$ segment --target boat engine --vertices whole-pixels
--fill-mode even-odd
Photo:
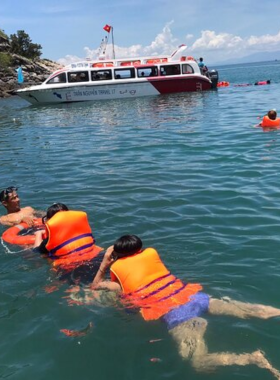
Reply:
[[[216,70],[212,70],[207,72],[208,76],[212,83],[212,88],[217,88],[218,78],[218,71]]]

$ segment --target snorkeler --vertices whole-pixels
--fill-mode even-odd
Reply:
[[[28,226],[33,226],[34,220],[36,218],[35,211],[32,207],[28,207],[20,208],[20,199],[18,195],[16,187],[11,186],[1,191],[0,196],[0,201],[7,211],[7,215],[1,216],[0,219],[0,224],[8,226],[13,226],[23,222],[27,223]]]
[[[118,239],[113,246],[108,248],[92,285],[93,292],[100,288],[118,291],[123,294],[122,298],[126,305],[130,305],[139,308],[141,313],[145,320],[155,320],[160,318],[166,322],[169,332],[177,342],[180,355],[185,359],[190,359],[193,367],[198,371],[212,370],[219,366],[239,365],[241,366],[253,364],[259,367],[269,370],[276,378],[280,379],[280,372],[271,365],[260,350],[249,353],[238,354],[226,352],[209,353],[204,337],[208,323],[203,317],[207,312],[211,314],[233,316],[244,319],[251,317],[265,319],[280,316],[280,309],[265,305],[245,303],[228,299],[215,299],[202,292],[202,286],[198,284],[185,284],[169,272],[161,260],[156,250],[152,248],[142,249],[142,242],[140,238],[134,235],[126,235]],[[110,266],[111,281],[104,281],[105,272]]]

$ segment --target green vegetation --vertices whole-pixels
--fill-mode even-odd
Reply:
[[[0,52],[0,67],[6,69],[11,66],[12,60],[10,54],[6,53]]]
[[[8,50],[9,53],[13,53],[24,57],[32,60],[39,59],[42,53],[41,51],[42,45],[33,43],[29,35],[23,30],[18,30],[16,34],[11,34],[9,38],[1,28],[0,30],[0,38],[6,40],[6,48],[4,43],[4,51]],[[1,60],[5,61],[7,57],[1,56]]]
[[[7,35],[5,34],[3,30],[0,29],[0,37],[4,38],[8,40],[9,39]]]
[[[16,34],[12,34],[9,41],[11,46],[11,52],[25,57],[31,59],[36,59],[40,57],[42,53],[41,51],[42,47],[41,45],[32,43],[32,41],[27,33],[26,34],[23,30],[19,30]]]

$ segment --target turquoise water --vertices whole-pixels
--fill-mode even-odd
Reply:
[[[133,233],[141,237],[145,246],[156,247],[171,271],[186,281],[202,283],[206,292],[216,297],[227,296],[243,301],[264,303],[280,307],[279,291],[280,279],[279,237],[280,215],[280,155],[279,131],[264,133],[261,128],[254,128],[260,117],[271,108],[279,109],[280,84],[280,65],[278,61],[268,63],[224,66],[219,68],[220,80],[230,81],[230,87],[202,93],[154,97],[143,99],[74,104],[33,108],[17,97],[0,100],[0,122],[1,186],[18,185],[23,206],[28,205],[41,210],[58,201],[66,203],[70,208],[87,211],[98,245],[106,247],[122,234]],[[180,379],[272,379],[270,373],[252,366],[221,368],[212,373],[196,374],[188,362],[181,361],[174,343],[161,322],[144,322],[138,314],[125,311],[118,305],[69,305],[67,297],[68,284],[59,283],[46,260],[30,251],[14,246],[0,245],[0,295],[1,309],[0,378],[22,380],[121,379],[125,380]],[[256,319],[242,320],[228,317],[206,316],[209,324],[206,335],[209,351],[251,352],[259,348],[264,350],[275,367],[279,368],[280,320],[261,321]],[[85,337],[66,337],[59,329],[83,330],[92,321],[93,329]],[[271,78],[270,86],[233,87],[234,83],[250,83]],[[150,358],[160,358],[155,363]]]

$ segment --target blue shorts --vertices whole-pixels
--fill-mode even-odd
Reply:
[[[192,296],[188,302],[170,311],[161,318],[166,322],[168,329],[171,329],[184,322],[190,319],[201,316],[202,314],[207,312],[209,307],[209,296],[203,292],[199,292]]]

